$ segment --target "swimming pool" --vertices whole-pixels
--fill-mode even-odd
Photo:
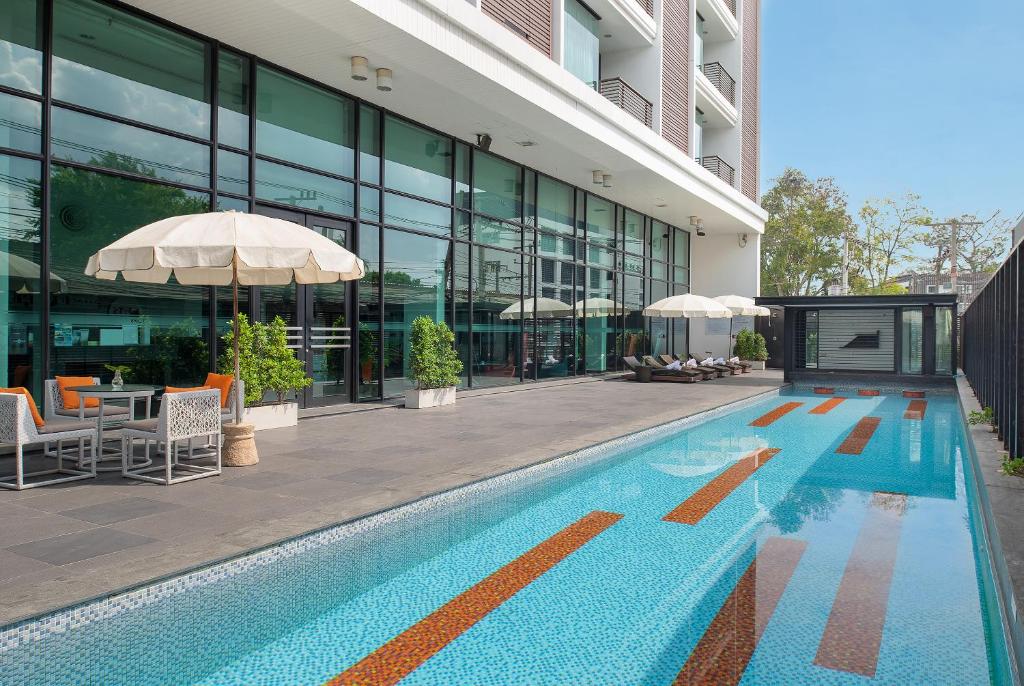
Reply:
[[[1007,684],[1011,676],[979,519],[959,407],[953,395],[911,399],[896,395],[832,397],[793,392],[740,404],[739,408],[469,486],[140,590],[7,629],[0,634],[1,684],[454,684],[660,685],[692,683],[791,684]]]

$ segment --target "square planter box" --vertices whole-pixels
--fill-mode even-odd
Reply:
[[[405,396],[405,407],[413,409],[422,409],[439,406],[454,404],[456,400],[456,387],[451,387],[421,390],[413,389],[407,390]]]
[[[766,369],[766,361],[747,360],[743,360],[751,365],[751,370],[754,371],[754,370],[761,371]]]
[[[298,403],[284,403],[244,408],[243,413],[243,422],[253,424],[256,431],[263,430],[296,426],[298,418]]]

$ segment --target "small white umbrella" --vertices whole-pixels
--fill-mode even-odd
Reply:
[[[165,284],[172,273],[181,285],[233,286],[234,360],[235,389],[239,387],[238,318],[238,286],[330,283],[363,278],[366,268],[359,258],[341,246],[313,230],[288,221],[259,215],[227,211],[170,217],[139,228],[99,251],[89,258],[84,274],[113,281],[119,275],[127,281]],[[240,424],[242,413],[241,397],[236,393],[235,421]]]
[[[38,264],[16,254],[0,251],[0,283],[6,283],[10,289],[20,294],[37,294],[41,292],[41,277],[42,269]],[[50,272],[50,293],[62,293],[66,291],[67,284],[66,280]]]
[[[542,319],[565,318],[571,317],[573,311],[570,305],[556,299],[543,297],[524,299],[521,310],[519,302],[515,302],[500,313],[499,318],[503,320],[526,318],[537,318]]]
[[[683,317],[688,318],[730,318],[734,315],[730,309],[709,298],[690,293],[681,295],[670,296],[649,305],[643,310],[643,315],[671,318]]]
[[[769,316],[771,313],[769,309],[765,307],[756,305],[752,298],[736,295],[721,295],[712,299],[729,308],[732,312],[734,316]],[[733,333],[733,322],[730,320],[730,350]]]

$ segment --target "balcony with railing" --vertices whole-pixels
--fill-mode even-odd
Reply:
[[[737,7],[736,0],[723,0],[724,4],[728,7],[734,17],[737,16]]]
[[[653,105],[632,87],[620,78],[615,77],[601,80],[599,90],[603,96],[650,128],[653,124]]]
[[[735,187],[735,169],[719,157],[715,155],[700,157],[700,162],[703,167],[731,186]]]
[[[649,16],[654,17],[654,0],[636,0],[643,8]],[[735,3],[735,0],[726,0],[727,2],[731,1],[731,2]],[[735,9],[733,11],[735,14]]]
[[[735,106],[736,86],[736,82],[719,62],[709,62],[700,66],[701,71],[708,80],[728,101],[731,105]]]

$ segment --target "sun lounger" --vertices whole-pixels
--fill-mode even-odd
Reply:
[[[623,357],[622,360],[634,373],[633,378],[635,378],[635,373],[646,366],[650,367],[653,381],[671,381],[689,383],[694,383],[703,377],[698,373],[691,373],[686,370],[668,370],[652,365],[644,365],[634,357]]]
[[[729,371],[709,366],[704,366],[700,365],[694,366],[685,366],[686,361],[678,356],[662,355],[659,358],[666,364],[672,361],[678,361],[682,363],[686,369],[691,369],[699,371],[705,374],[706,378],[710,379],[724,376]]]
[[[741,372],[739,368],[728,365],[710,364],[708,365],[703,365],[701,366],[711,367],[725,374],[740,374]],[[700,362],[700,359],[694,356],[690,352],[690,357]]]

